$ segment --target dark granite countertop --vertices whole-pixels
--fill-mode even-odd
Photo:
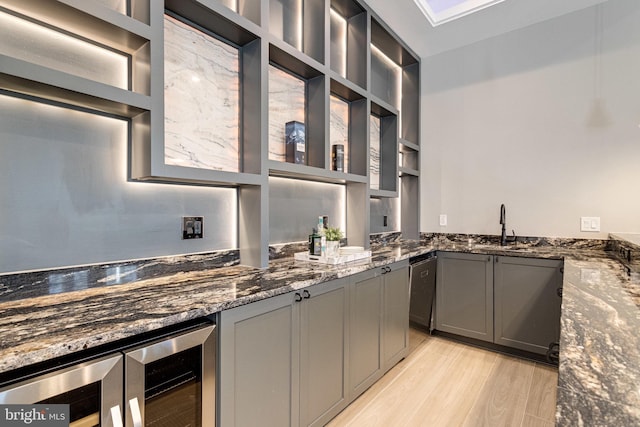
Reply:
[[[372,259],[341,266],[330,266],[293,260],[291,253],[296,247],[283,247],[265,270],[238,265],[236,256],[232,252],[163,258],[48,271],[0,275],[0,373],[8,371],[205,316],[230,308],[438,250],[502,255],[564,259],[565,265],[557,422],[559,426],[640,425],[640,283],[633,273],[630,278],[620,263],[610,258],[605,251],[606,242],[565,239],[525,239],[501,248],[495,238],[453,235],[424,235],[420,241],[385,239],[372,243]]]

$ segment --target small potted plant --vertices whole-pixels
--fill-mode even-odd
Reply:
[[[340,244],[340,240],[344,237],[343,232],[339,228],[335,227],[328,227],[324,230],[324,234],[327,242],[327,256],[334,257],[338,256]]]

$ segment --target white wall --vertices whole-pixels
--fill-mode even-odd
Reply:
[[[640,231],[640,51],[640,3],[636,0],[612,0],[602,4],[422,60],[421,232],[500,234],[499,207],[503,202],[507,209],[507,226],[519,235],[595,238],[606,238],[611,231]],[[580,216],[601,216],[601,233],[579,232]],[[448,227],[440,227],[437,220],[440,213],[448,214]]]

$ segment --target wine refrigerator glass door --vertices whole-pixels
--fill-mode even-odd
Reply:
[[[125,352],[125,390],[126,426],[135,427],[149,426],[160,427],[178,426],[185,427],[215,427],[215,325],[210,325]]]
[[[121,353],[72,366],[17,383],[0,390],[0,404],[69,404],[70,427],[91,427],[96,426],[113,427],[122,427],[122,413],[121,409],[123,380],[122,376],[123,358]]]

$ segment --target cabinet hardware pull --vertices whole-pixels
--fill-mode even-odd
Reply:
[[[295,302],[298,302],[302,301],[302,297],[301,294],[296,292],[295,295]]]
[[[133,427],[141,427],[143,426],[141,413],[137,397],[133,397],[135,398],[129,400],[129,406],[130,406],[133,423]]]
[[[385,267],[386,273],[389,273],[393,270],[388,266]]]
[[[121,406],[117,405],[110,408],[111,417],[112,419],[112,423],[114,427],[123,427],[122,416],[121,412],[120,407]]]
[[[311,296],[308,290],[304,290],[303,293],[303,298],[305,299],[309,299]]]

